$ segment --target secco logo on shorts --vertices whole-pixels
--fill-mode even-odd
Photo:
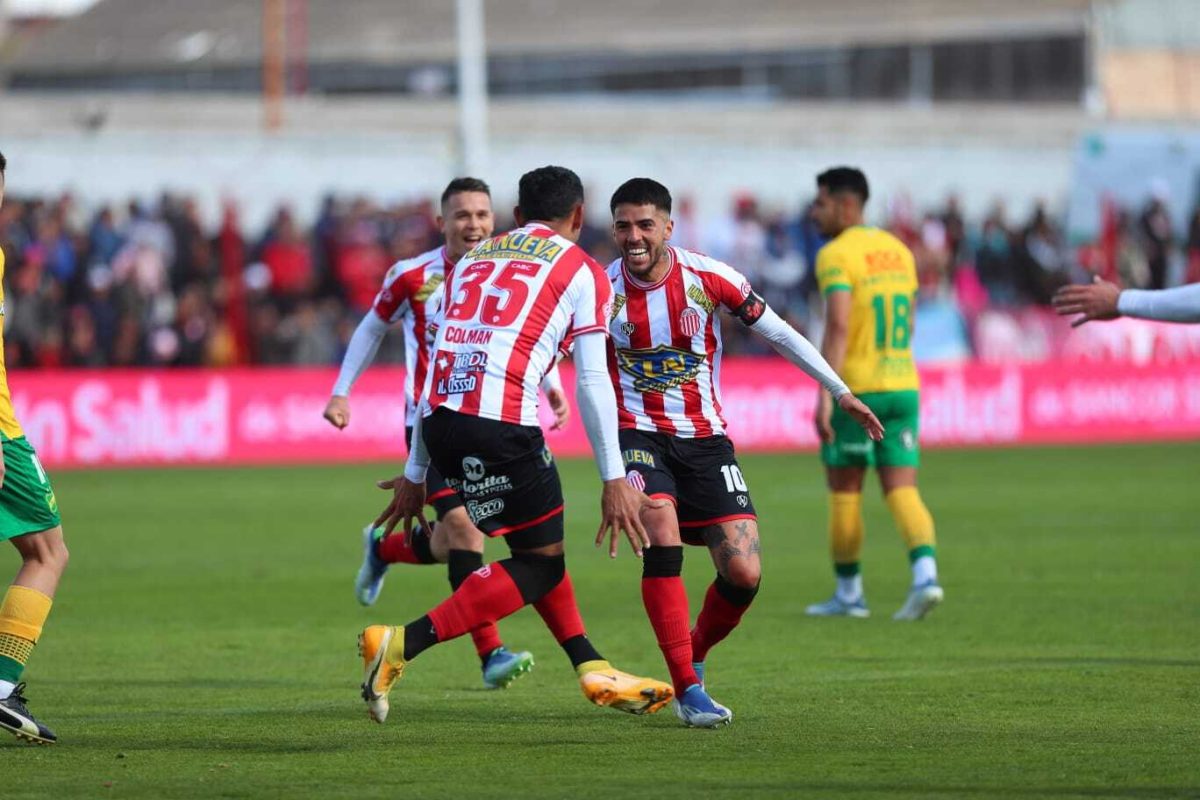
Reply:
[[[481,481],[485,475],[485,469],[481,461],[474,457],[468,456],[463,459],[462,464],[465,477],[470,481],[475,482]]]
[[[491,500],[479,502],[475,501],[468,501],[466,504],[466,510],[473,523],[477,524],[482,520],[500,513],[504,509],[505,504],[503,499],[497,498]]]

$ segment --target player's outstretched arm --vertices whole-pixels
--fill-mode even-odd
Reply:
[[[666,501],[654,501],[629,485],[624,479],[624,467],[619,448],[616,398],[607,368],[607,337],[603,332],[597,331],[576,337],[574,350],[577,376],[577,398],[581,419],[589,438],[604,485],[601,498],[601,522],[596,539],[597,546],[608,536],[610,540],[609,556],[616,558],[619,532],[625,533],[638,557],[651,544],[639,517],[642,507],[661,507]]]
[[[349,394],[354,384],[368,365],[372,362],[389,326],[371,309],[366,314],[356,329],[348,345],[332,395],[323,413],[323,417],[337,428],[342,429],[348,426],[350,419]]]
[[[1091,320],[1109,320],[1124,316],[1152,320],[1189,323],[1200,322],[1200,284],[1192,284],[1164,290],[1121,290],[1114,284],[1096,277],[1091,285],[1074,285],[1063,287],[1054,295],[1053,304],[1057,313],[1064,316],[1078,316],[1071,324],[1075,328]]]

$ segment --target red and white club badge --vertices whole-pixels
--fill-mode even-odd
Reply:
[[[694,308],[689,307],[682,310],[679,320],[680,329],[683,334],[689,337],[694,336],[698,333],[701,327],[702,323],[700,315]]]

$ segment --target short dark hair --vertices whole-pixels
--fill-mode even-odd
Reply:
[[[7,160],[3,154],[4,153],[0,153],[0,176],[4,176],[7,165]]]
[[[556,221],[567,218],[584,199],[583,185],[578,175],[569,169],[558,166],[545,166],[526,173],[519,180],[518,209],[524,220]]]
[[[865,174],[857,168],[843,166],[832,168],[820,174],[817,178],[817,187],[824,187],[832,194],[849,192],[857,196],[865,206],[869,198],[869,186]]]
[[[672,209],[672,198],[668,189],[662,184],[652,179],[646,178],[632,178],[621,185],[614,193],[610,201],[610,211],[614,214],[618,204],[651,205],[669,215]]]
[[[469,192],[479,192],[491,196],[490,192],[490,188],[487,183],[480,179],[472,177],[458,177],[449,182],[442,194],[440,202],[443,207],[450,198],[457,194]]]

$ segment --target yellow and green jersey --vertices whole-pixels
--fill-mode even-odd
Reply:
[[[844,231],[819,251],[816,268],[817,281],[824,296],[839,291],[850,291],[852,299],[847,348],[840,375],[854,394],[919,389],[919,380],[911,354],[911,341],[916,292],[918,287],[914,258],[908,248],[890,233],[876,228],[857,226]]]
[[[4,361],[3,320],[5,313],[5,298],[3,286],[3,280],[5,272],[5,259],[4,252],[0,248],[0,433],[7,439],[14,439],[24,436],[23,431],[16,418],[7,381],[7,376]]]

